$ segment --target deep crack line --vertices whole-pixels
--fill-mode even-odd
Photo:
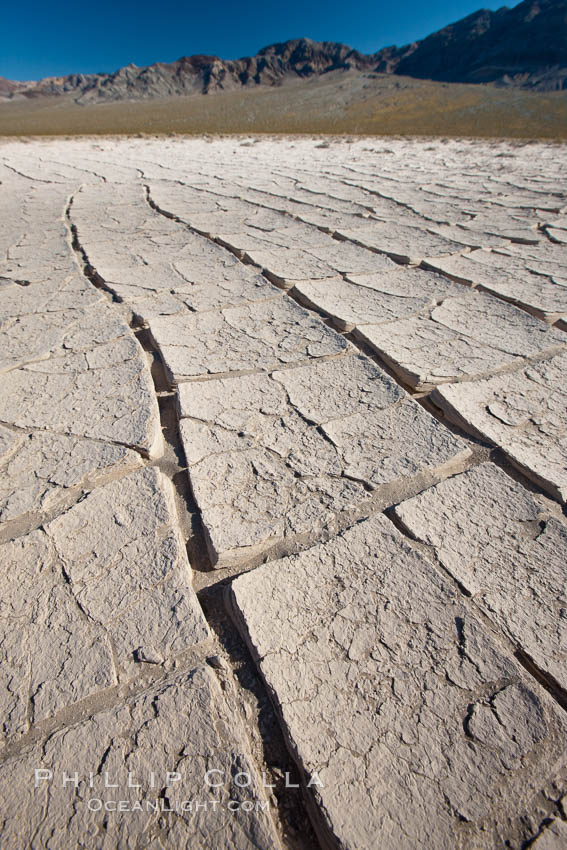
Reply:
[[[103,291],[110,296],[112,301],[121,304],[121,300],[90,263],[88,256],[80,240],[77,226],[73,222],[71,213],[75,196],[71,194],[65,209],[65,219],[70,236],[70,243],[81,272],[91,283],[94,287]]]
[[[287,753],[280,727],[250,654],[232,623],[224,614],[224,605],[218,590],[223,586],[218,583],[202,587],[197,594],[199,604],[213,635],[221,656],[225,658],[233,694],[247,734],[264,751],[259,763],[251,748],[250,757],[256,761],[259,776],[263,767],[275,766],[292,771],[293,763]],[[177,526],[185,545],[192,574],[192,586],[195,575],[210,574],[221,578],[210,562],[200,513],[194,497],[179,428],[177,393],[171,386],[160,351],[148,329],[138,326],[133,319],[129,324],[145,354],[152,361],[149,367],[158,404],[165,448],[164,453],[146,465],[156,466],[171,483],[174,491]],[[283,844],[298,850],[316,850],[316,838],[309,831],[304,798],[295,790],[287,788],[277,796],[277,821]],[[82,244],[71,214],[74,196],[70,197],[65,213],[72,248],[79,266],[93,286],[103,290],[115,308],[120,310],[123,304],[92,265]],[[249,724],[249,711],[242,708],[247,701],[243,694],[244,688],[258,705],[258,721]],[[282,838],[290,828],[299,833],[292,823],[303,820],[301,832],[307,831],[308,838],[299,837],[291,844]],[[204,658],[222,680],[223,670],[217,671],[216,664],[210,661],[211,651],[210,647]],[[253,678],[257,680],[255,684],[242,684],[243,679],[248,683]],[[270,729],[269,737],[265,730],[267,724]]]
[[[401,267],[418,268],[434,272],[468,289],[478,289],[503,302],[510,303],[527,314],[542,319],[533,309],[508,296],[484,287],[480,284],[470,284],[438,268],[431,269],[426,257],[416,264],[404,262],[400,259],[400,255],[375,248],[353,238],[341,235],[336,231],[290,212],[284,208],[278,208],[246,198],[243,202],[256,208],[279,213],[293,221],[315,228],[325,235],[340,243],[345,242],[380,256],[385,256]],[[222,247],[227,249],[242,261],[246,253],[244,249],[237,249],[227,243],[220,237],[212,237],[207,232],[199,230],[176,215],[159,207],[151,197],[151,190],[149,184],[144,184],[150,206],[162,215],[184,225],[197,234],[211,239]],[[177,184],[184,186],[198,193],[208,194],[224,199],[234,197],[211,188],[194,187],[182,180],[175,180]],[[481,248],[464,245],[462,250],[450,255],[458,257],[472,254]],[[366,190],[378,197],[413,211],[410,207],[372,190]],[[287,199],[297,204],[317,209],[315,205],[307,202],[274,194],[275,198]],[[372,215],[360,219],[364,222],[383,224],[384,220]],[[432,235],[440,235],[430,229],[431,225],[422,229]],[[482,249],[494,253],[490,247]],[[254,190],[272,195],[265,190]],[[513,244],[515,240],[503,237]],[[546,232],[547,240],[553,242]],[[417,229],[416,225],[406,225]]]
[[[558,683],[538,668],[530,658],[522,650],[515,646],[490,622],[471,598],[469,603],[475,612],[484,622],[486,627],[508,645],[508,650],[528,673],[537,680],[562,708],[567,710],[567,696]],[[160,214],[179,223],[231,252],[245,265],[252,264],[236,249],[223,242],[219,238],[200,231],[171,212],[164,210],[152,199],[150,187],[146,183],[145,188],[149,206]],[[445,427],[447,423],[443,422],[441,412],[429,403],[429,393],[414,399]],[[436,557],[434,561],[436,569],[446,579],[450,576],[460,594],[466,598],[471,597],[439,563]],[[302,303],[294,294],[293,288],[285,290],[285,294],[305,309],[317,316],[317,311]],[[368,356],[368,350],[366,352],[352,333],[349,337],[360,352]],[[409,540],[413,539],[400,523],[393,523]],[[402,387],[404,386],[390,368],[386,368],[387,373]],[[470,445],[476,445],[467,433],[459,434]],[[387,507],[383,512],[389,520],[393,522],[393,512]],[[478,466],[483,460],[477,456],[470,467]],[[376,354],[372,358],[380,367],[385,368]],[[262,273],[268,278],[267,269],[261,269]],[[217,584],[222,587],[225,583],[221,580]],[[228,583],[236,576],[232,575]],[[246,571],[246,567],[240,571]]]

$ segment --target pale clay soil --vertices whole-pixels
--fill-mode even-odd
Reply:
[[[2,847],[60,850],[202,850],[484,848],[561,848],[567,843],[567,225],[566,148],[558,145],[454,140],[213,137],[5,141],[0,147],[0,310],[2,390],[0,397],[0,783]]]

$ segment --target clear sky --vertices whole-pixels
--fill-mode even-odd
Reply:
[[[3,5],[0,41],[0,76],[22,80],[79,72],[113,71],[126,64],[146,65],[156,61],[173,61],[181,56],[197,53],[217,55],[227,60],[256,53],[259,48],[275,42],[303,36],[318,40],[340,41],[368,53],[392,44],[402,45],[420,38],[482,7],[496,9],[505,4],[469,0],[321,0],[149,0],[7,0]],[[505,5],[518,5],[515,0]]]

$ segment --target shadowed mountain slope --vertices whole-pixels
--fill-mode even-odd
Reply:
[[[255,56],[226,61],[215,56],[193,55],[168,63],[159,62],[144,68],[129,64],[113,73],[81,74],[46,78],[35,83],[16,83],[0,78],[0,97],[29,99],[69,94],[80,105],[104,101],[138,100],[280,85],[290,79],[306,79],[337,71],[377,72],[445,82],[488,83],[550,91],[567,88],[567,0],[525,0],[513,9],[504,7],[496,11],[480,10],[420,41],[401,47],[386,47],[374,54],[365,55],[341,43],[317,42],[303,38],[263,47]]]

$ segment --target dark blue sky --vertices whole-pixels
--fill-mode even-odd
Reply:
[[[252,54],[265,45],[303,35],[318,40],[341,41],[368,53],[390,44],[401,45],[420,38],[482,7],[496,9],[504,4],[470,0],[428,0],[295,0],[204,0],[66,0],[6,0],[2,14],[0,45],[0,75],[12,79],[31,79],[74,72],[112,71],[125,64],[146,65],[156,61],[173,61],[181,56],[196,53],[215,54],[228,60]],[[518,5],[513,0],[506,5]]]

